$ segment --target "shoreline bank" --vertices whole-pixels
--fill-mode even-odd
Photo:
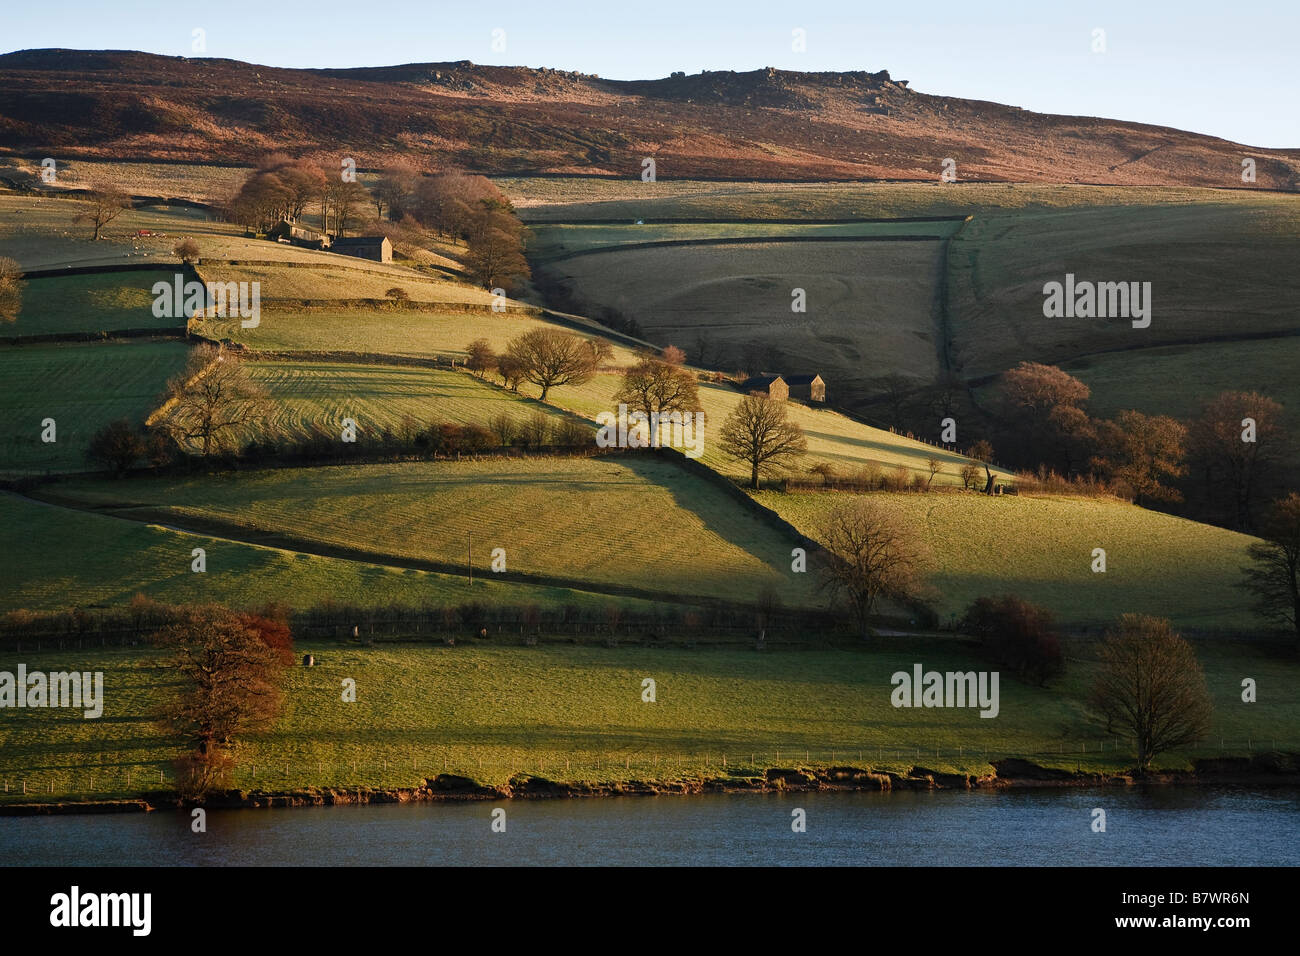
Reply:
[[[708,794],[717,793],[890,792],[897,790],[986,790],[1101,787],[1234,785],[1259,787],[1300,786],[1300,766],[1294,754],[1288,763],[1274,755],[1197,761],[1194,770],[1153,772],[1149,774],[1081,772],[1045,768],[1026,760],[1011,758],[993,762],[995,773],[983,776],[939,772],[917,765],[904,774],[850,766],[770,768],[758,774],[656,781],[564,782],[533,775],[518,775],[502,786],[484,785],[468,777],[446,773],[424,778],[419,786],[391,788],[329,787],[286,790],[225,790],[212,792],[201,800],[187,799],[175,792],[147,792],[136,798],[86,801],[53,801],[0,805],[0,816],[34,816],[209,809],[271,809],[349,805]]]

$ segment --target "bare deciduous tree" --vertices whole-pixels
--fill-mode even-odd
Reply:
[[[984,491],[987,494],[993,494],[994,480],[989,465],[995,452],[992,445],[987,439],[980,439],[975,442],[969,451],[969,456],[972,461],[980,463],[984,469],[986,480]]]
[[[697,410],[700,406],[697,380],[693,373],[677,364],[652,356],[643,356],[638,362],[625,370],[622,381],[614,400],[627,405],[629,409],[642,411],[647,415],[669,413],[675,411],[684,412]]]
[[[751,488],[760,489],[760,473],[781,466],[804,454],[807,449],[807,442],[801,427],[788,420],[786,406],[782,403],[755,393],[744,397],[724,422],[719,433],[719,441],[724,452],[732,457],[749,463],[751,467]]]
[[[507,347],[507,354],[518,363],[523,379],[536,385],[541,389],[540,400],[545,401],[552,387],[582,384],[591,379],[597,366],[598,350],[593,343],[578,336],[555,329],[535,329],[512,340]]]
[[[21,310],[22,298],[22,278],[23,272],[18,262],[9,257],[0,257],[0,322],[15,322]]]
[[[494,417],[489,423],[489,428],[495,438],[502,447],[510,447],[518,433],[518,428],[513,417],[504,411]]]
[[[473,341],[466,348],[467,357],[464,366],[481,379],[490,370],[496,366],[497,357],[488,340],[481,338]]]
[[[265,390],[250,378],[236,355],[215,346],[201,346],[192,352],[185,370],[168,383],[168,399],[174,403],[165,427],[175,438],[199,443],[204,456],[229,444],[243,427],[253,424],[265,417],[269,406]]]
[[[520,361],[508,353],[503,353],[497,356],[496,369],[498,375],[502,378],[502,383],[512,391],[517,392],[520,384],[524,381],[523,367]]]
[[[1119,729],[1134,736],[1139,770],[1146,773],[1156,755],[1196,742],[1207,734],[1213,711],[1203,672],[1191,646],[1172,629],[1168,620],[1142,615],[1124,614],[1100,646],[1100,667],[1090,697],[1093,708],[1106,719],[1108,729]]]
[[[1098,424],[1101,454],[1092,462],[1109,479],[1125,482],[1132,490],[1137,503],[1143,504],[1149,501],[1180,501],[1182,496],[1176,489],[1164,483],[1168,477],[1179,477],[1187,472],[1184,464],[1186,427],[1169,416],[1149,416],[1133,410],[1124,410],[1113,420]]]
[[[1257,597],[1261,613],[1266,617],[1292,629],[1300,641],[1300,494],[1293,492],[1277,502],[1267,511],[1260,532],[1263,541],[1250,544],[1248,552],[1254,564],[1243,570],[1246,578],[1242,585]]]
[[[1208,487],[1219,490],[1219,496],[1232,515],[1238,528],[1250,529],[1253,518],[1252,513],[1270,468],[1277,462],[1283,442],[1282,405],[1264,395],[1256,392],[1224,392],[1205,405],[1199,418],[1192,422],[1188,436],[1189,450]]]
[[[943,473],[943,464],[941,460],[935,457],[931,457],[927,459],[927,472],[926,489],[929,490],[935,477]]]
[[[99,240],[104,227],[117,218],[131,206],[131,198],[114,185],[97,185],[92,188],[86,199],[87,207],[73,220],[78,223],[89,223],[92,227],[94,240]]]
[[[833,509],[822,522],[817,536],[827,550],[821,562],[823,587],[846,597],[853,611],[863,638],[870,636],[870,619],[882,599],[911,600],[919,595],[921,588],[921,556],[919,547],[900,520],[880,503],[864,498],[856,498]]]
[[[197,261],[200,255],[200,250],[196,241],[191,238],[186,238],[176,243],[173,248],[173,254],[185,264],[191,264]]]
[[[174,696],[160,704],[158,716],[162,725],[185,740],[194,749],[187,768],[210,776],[191,788],[201,792],[230,763],[224,749],[240,735],[270,726],[280,711],[283,694],[280,679],[292,652],[292,642],[286,624],[255,615],[241,615],[216,605],[185,608],[178,619],[154,636],[157,644],[174,652],[169,665],[179,674],[182,684]]]

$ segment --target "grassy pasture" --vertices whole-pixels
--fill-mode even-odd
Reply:
[[[217,538],[40,503],[6,493],[0,494],[0,563],[5,583],[0,599],[0,609],[58,610],[73,606],[122,606],[138,593],[167,603],[214,602],[237,608],[258,608],[271,601],[305,609],[331,601],[381,609],[389,605],[455,605],[470,601],[555,607],[569,605],[602,608],[610,604],[645,605],[635,599],[592,594],[571,589],[476,579],[471,589],[462,577],[307,554]],[[192,572],[192,549],[205,548],[207,572]]]
[[[221,262],[202,263],[198,271],[206,282],[258,282],[262,302],[281,300],[386,299],[389,288],[403,288],[412,300],[419,302],[453,302],[489,307],[494,299],[490,293],[453,282],[437,280],[405,269],[369,268],[381,265],[331,254],[328,259],[321,259],[310,268],[281,265],[233,265]]]
[[[538,223],[532,226],[533,241],[529,243],[530,256],[543,261],[564,255],[631,243],[731,238],[748,239],[778,236],[799,237],[951,236],[961,225],[959,221],[907,222],[812,223],[797,224],[757,222],[749,223],[634,224]]]
[[[218,166],[195,163],[173,163],[110,161],[64,158],[57,157],[57,188],[86,189],[102,182],[112,183],[132,195],[157,196],[203,202],[220,202],[237,189],[250,170],[246,168]],[[41,170],[40,161],[18,157],[0,157],[0,175],[20,174],[29,177],[39,177]]]
[[[1252,628],[1260,626],[1248,594],[1236,587],[1252,537],[1143,509],[1117,501],[1019,496],[988,497],[974,493],[934,494],[878,494],[873,496],[897,513],[927,549],[936,608],[945,620],[980,596],[1012,593],[1051,609],[1064,623],[1093,625],[1109,622],[1124,611],[1166,616],[1180,626],[1194,628]],[[763,491],[756,498],[814,539],[824,514],[848,498],[838,493],[784,494]],[[1107,570],[1102,574],[1091,571],[1094,547],[1106,550]]]
[[[477,337],[487,338],[494,348],[502,351],[510,339],[532,328],[555,327],[544,320],[527,316],[467,313],[442,315],[395,311],[360,310],[334,311],[264,311],[259,328],[241,329],[237,320],[211,319],[195,324],[197,330],[213,338],[230,337],[252,349],[352,350],[394,354],[464,356],[464,346]],[[919,474],[932,454],[944,462],[945,474],[935,480],[939,483],[958,483],[957,472],[964,460],[955,454],[860,423],[832,411],[790,403],[789,414],[806,430],[810,452],[801,467],[830,460],[850,470],[870,460],[889,468],[901,462]],[[593,420],[600,412],[617,410],[614,398],[620,383],[620,374],[606,370],[584,385],[556,387],[547,398],[550,403]],[[745,467],[726,458],[708,439],[709,428],[718,428],[744,396],[728,385],[701,384],[700,392],[706,419],[704,462],[725,474],[738,477],[746,475]],[[632,358],[631,350],[615,346],[615,365],[626,365]],[[527,382],[520,387],[520,394],[535,399],[540,391]],[[387,389],[379,380],[387,373],[374,372],[374,389]],[[407,370],[400,370],[397,377],[410,380]],[[493,416],[487,414],[474,420],[485,421]],[[348,396],[340,391],[340,401]]]
[[[792,469],[796,472],[806,471],[818,462],[831,462],[844,472],[851,472],[868,463],[873,463],[888,471],[901,464],[914,474],[928,474],[927,460],[933,456],[942,462],[943,472],[935,478],[935,485],[960,485],[959,470],[966,459],[955,453],[861,423],[829,409],[791,402],[787,406],[788,417],[803,429],[808,442],[808,452]],[[744,396],[731,385],[700,383],[699,393],[705,417],[702,462],[722,474],[737,479],[748,479],[748,465],[728,457],[712,438]],[[556,388],[548,398],[549,402],[593,420],[601,412],[618,412],[614,398],[622,379],[617,373],[603,373],[584,385]],[[520,392],[535,397],[539,391],[532,385],[523,385]]]
[[[949,274],[954,358],[963,374],[970,377],[998,372],[1022,360],[1056,363],[1096,351],[1183,343],[1201,337],[1294,328],[1300,285],[1293,265],[1300,256],[1300,197],[1227,193],[1210,201],[1176,204],[1017,211],[977,215],[950,245]],[[1045,318],[1042,313],[1044,282],[1063,281],[1068,271],[1078,280],[1152,282],[1152,325],[1136,330],[1128,319]]]
[[[870,243],[866,242],[693,246],[630,249],[563,260],[546,267],[590,314],[606,306],[638,321],[650,341],[681,346],[693,355],[699,334],[706,329],[716,346],[717,357],[709,361],[724,368],[741,368],[747,345],[769,345],[780,357],[775,369],[789,373],[818,371],[826,381],[831,400],[847,403],[868,388],[872,380],[891,374],[909,375],[928,382],[939,372],[940,350],[937,289],[942,277],[942,244],[938,242]],[[806,291],[806,313],[792,312],[792,289]]]
[[[0,462],[0,471],[10,474],[88,470],[84,455],[89,439],[103,425],[122,416],[141,424],[157,403],[168,379],[183,369],[189,346],[182,342],[130,341],[118,342],[6,346],[0,350]],[[42,420],[52,417],[56,423],[56,442],[41,442]]]
[[[1094,668],[1088,660],[1075,661],[1064,679],[1047,689],[1022,685],[1003,675],[998,720],[981,719],[975,709],[896,709],[889,704],[891,674],[921,661],[927,669],[963,671],[987,666],[950,638],[913,637],[862,648],[756,654],[751,651],[537,646],[377,647],[300,641],[296,650],[315,654],[317,667],[291,669],[286,676],[286,707],[276,727],[239,744],[234,784],[247,789],[414,786],[427,776],[449,772],[500,785],[518,771],[571,781],[682,779],[761,773],[764,767],[858,765],[904,773],[916,764],[942,772],[991,773],[990,759],[1025,755],[1048,767],[1116,772],[1132,766],[1133,754],[1090,720],[1083,703]],[[0,727],[0,777],[10,784],[0,802],[133,796],[172,780],[171,760],[180,752],[150,718],[172,681],[159,653],[100,650],[24,654],[29,669],[104,671],[105,716],[90,721],[68,710],[13,710]],[[1248,737],[1257,749],[1297,747],[1300,713],[1281,695],[1265,695],[1251,708],[1239,704],[1240,674],[1251,673],[1266,687],[1294,686],[1300,666],[1251,646],[1201,642],[1196,647],[1217,707],[1210,737],[1199,746],[1158,758],[1159,769],[1186,769],[1192,757],[1246,753]],[[357,681],[357,702],[342,704],[338,689],[345,676]],[[641,680],[656,679],[657,703],[641,703]]]
[[[366,261],[245,236],[242,226],[209,219],[206,211],[180,206],[152,206],[126,210],[106,227],[100,241],[92,241],[90,226],[73,221],[89,205],[80,199],[8,194],[0,194],[0,256],[12,257],[28,270],[83,266],[161,261],[164,266],[177,262],[171,251],[178,240],[189,236],[198,243],[202,259],[268,261],[344,264],[367,269]],[[401,266],[370,263],[371,271],[397,275],[415,274]],[[134,236],[141,229],[156,234],[148,237]]]
[[[435,422],[487,425],[503,412],[519,423],[540,411],[557,422],[563,416],[554,409],[485,383],[467,373],[418,368],[319,362],[250,362],[246,364],[252,379],[267,389],[272,402],[271,417],[245,430],[240,437],[244,442],[260,435],[283,439],[302,438],[314,427],[322,427],[338,436],[345,418],[354,419],[360,437],[376,435],[387,429],[399,434],[410,425],[423,427]]]
[[[506,549],[507,570],[600,584],[627,585],[677,595],[695,595],[753,601],[766,583],[777,588],[788,606],[822,603],[807,576],[788,573],[792,542],[708,483],[667,463],[638,457],[607,457],[425,462],[244,472],[191,479],[137,479],[125,482],[84,481],[60,484],[57,493],[95,504],[144,509],[150,517],[172,515],[182,527],[186,517],[217,519],[254,531],[272,531],[323,544],[336,544],[400,557],[463,565],[471,541],[477,567],[487,576],[491,549]]]
[[[229,338],[252,350],[284,350],[345,351],[403,355],[464,357],[467,344],[478,338],[486,338],[495,350],[502,351],[511,339],[536,328],[556,328],[555,324],[530,315],[484,312],[428,312],[373,308],[301,309],[274,305],[263,307],[259,327],[244,329],[237,318],[209,318],[192,324],[195,332],[216,339]],[[622,365],[630,361],[631,351],[615,345],[616,361]]]
[[[1255,200],[1251,193],[1191,187],[1147,187],[990,183],[875,183],[865,182],[819,183],[721,182],[664,179],[648,184],[635,179],[497,177],[496,181],[526,220],[537,224],[597,218],[623,223],[637,219],[687,218],[713,222],[719,219],[783,219],[882,218],[959,215],[998,210],[1194,203],[1232,199],[1239,195]]]
[[[0,336],[21,336],[79,332],[99,332],[143,328],[174,329],[184,327],[184,320],[177,318],[158,318],[153,313],[153,284],[159,281],[173,283],[178,269],[160,269],[153,271],[31,278],[23,283],[21,312],[16,322],[0,325]]]

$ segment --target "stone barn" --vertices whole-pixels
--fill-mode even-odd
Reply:
[[[289,220],[282,220],[267,234],[269,239],[284,240],[294,245],[306,248],[321,249],[328,249],[330,245],[329,237],[318,230]]]
[[[740,391],[745,394],[758,393],[765,397],[779,401],[786,401],[790,395],[790,389],[786,382],[779,374],[765,373],[745,380],[738,386]]]
[[[825,403],[825,382],[818,373],[810,375],[794,375],[785,377],[789,392],[789,397],[806,402]]]
[[[384,263],[392,262],[392,246],[390,240],[385,236],[370,236],[364,237],[340,238],[333,240],[330,248],[333,252]]]

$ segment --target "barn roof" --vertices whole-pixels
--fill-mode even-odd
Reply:
[[[808,385],[819,379],[821,375],[815,374],[806,374],[785,376],[784,379],[788,385]]]
[[[752,377],[742,382],[740,386],[742,390],[749,391],[769,388],[775,381],[784,381],[780,375],[761,375]]]

